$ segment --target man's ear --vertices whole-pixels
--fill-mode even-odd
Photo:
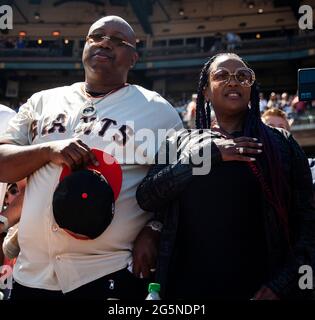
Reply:
[[[139,58],[139,56],[138,52],[135,51],[133,54],[132,58],[132,62],[131,67],[132,69],[134,67]]]

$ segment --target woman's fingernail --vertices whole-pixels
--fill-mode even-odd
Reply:
[[[250,158],[250,161],[256,161],[256,159],[254,158]]]
[[[256,151],[259,153],[261,153],[263,151],[259,149],[259,150]]]
[[[258,143],[258,146],[262,146],[263,144],[262,143]]]
[[[256,138],[252,138],[255,140],[253,141],[258,141],[258,139]]]

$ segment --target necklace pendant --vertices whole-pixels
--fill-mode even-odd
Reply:
[[[82,115],[86,117],[90,117],[94,115],[95,115],[96,111],[96,109],[93,103],[94,102],[88,101],[83,107],[83,108],[81,112]]]

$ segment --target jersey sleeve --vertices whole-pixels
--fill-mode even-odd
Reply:
[[[30,134],[31,126],[35,119],[33,105],[31,97],[25,104],[21,106],[18,113],[14,117],[10,119],[5,133],[0,136],[0,144],[6,144],[27,145],[31,144]]]

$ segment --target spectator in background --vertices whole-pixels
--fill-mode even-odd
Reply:
[[[269,100],[267,104],[267,107],[268,109],[273,108],[278,108],[279,106],[279,105],[276,93],[274,92],[273,91],[270,95]]]
[[[300,115],[304,113],[306,108],[306,102],[302,101],[299,101],[299,98],[297,94],[293,99],[292,102],[291,106],[293,111],[298,115]]]
[[[294,120],[295,119],[288,119],[284,111],[283,111],[279,109],[274,109],[274,108],[266,111],[262,116],[262,121],[266,124],[273,127],[287,129],[285,130],[290,131],[291,126]],[[313,182],[314,198],[315,196],[315,159],[309,158],[308,160],[312,175]]]
[[[15,114],[15,112],[11,109],[5,106],[0,104],[0,135],[4,133],[6,131],[7,125],[9,121]],[[0,183],[0,213],[3,205],[3,202],[6,190],[6,184]],[[0,246],[1,244],[2,243],[0,239]]]
[[[266,110],[267,106],[267,101],[264,97],[264,95],[265,94],[261,93],[259,95],[259,104],[260,112],[262,113]]]
[[[8,185],[5,201],[6,211],[6,215],[9,216],[9,225],[11,226],[8,230],[6,235],[4,239],[2,248],[0,248],[4,257],[3,265],[11,267],[11,271],[12,270],[16,260],[15,258],[19,255],[20,249],[18,242],[18,222],[20,218],[22,207],[22,202],[23,202],[26,179],[16,183],[12,183]],[[4,295],[4,299],[9,299],[11,292],[11,288],[7,288],[3,290]]]
[[[192,129],[195,128],[196,116],[196,110],[197,94],[192,94],[192,99],[189,103],[187,107],[187,111],[186,114],[185,119],[187,122],[187,124],[188,128]]]
[[[280,108],[287,114],[289,114],[291,111],[291,107],[288,94],[289,93],[286,92],[282,93],[280,103]]]
[[[16,40],[12,38],[8,38],[7,40],[6,38],[6,42],[5,44],[6,48],[8,48],[12,49],[16,47]]]
[[[285,112],[279,109],[275,108],[272,108],[265,111],[262,116],[262,120],[264,123],[273,127],[287,129],[285,130],[290,131],[290,127],[293,121],[292,119],[288,120],[286,115]]]
[[[12,183],[8,184],[7,190],[4,201],[4,206],[5,208],[8,207],[19,193],[19,189],[16,183]]]
[[[223,49],[222,42],[222,34],[220,33],[216,33],[214,37],[214,42],[212,46],[211,47],[210,52],[213,53],[214,53]]]
[[[25,39],[23,37],[19,37],[16,43],[16,47],[19,49],[24,49],[25,47]]]
[[[0,104],[0,133],[1,133],[5,132],[7,125],[9,121],[15,114],[15,112],[10,108],[6,106]]]
[[[10,228],[14,226],[19,222],[21,215],[22,206],[24,197],[24,193],[26,184],[26,178],[16,183],[9,184],[6,195],[5,202],[5,209],[1,212],[1,216],[7,218],[7,224],[0,223],[0,234],[3,238]],[[3,259],[2,244],[1,242],[0,251],[0,267],[3,263]]]
[[[241,40],[240,36],[232,32],[228,32],[225,37],[226,43],[227,41],[227,51],[233,51],[236,47],[237,45],[238,47],[241,42]]]
[[[9,260],[16,258],[20,250],[17,237],[18,223],[14,223],[9,229],[3,243],[3,251],[5,256],[8,260],[7,263],[10,264]],[[26,178],[16,183],[8,184],[8,189],[5,200],[5,204],[6,208],[9,208],[11,204],[16,200],[19,195],[24,198],[24,194],[26,183]],[[15,221],[19,220],[21,212],[22,206],[20,206],[19,213],[16,217]]]
[[[0,48],[6,48],[6,41],[2,38],[0,38]]]

